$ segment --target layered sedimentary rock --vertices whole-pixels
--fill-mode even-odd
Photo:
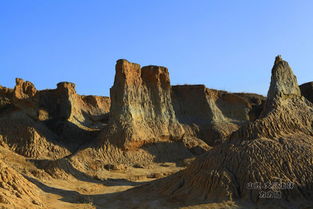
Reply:
[[[199,201],[220,201],[236,199],[246,200],[266,204],[267,198],[273,198],[271,204],[278,204],[277,209],[284,200],[292,201],[301,200],[303,204],[305,200],[312,200],[313,170],[312,164],[313,160],[312,148],[313,134],[313,105],[305,100],[301,95],[296,78],[288,64],[277,56],[272,71],[272,78],[267,100],[263,112],[263,117],[244,125],[230,136],[229,140],[209,151],[185,170],[162,180],[139,188],[138,192],[148,191],[153,194],[162,194],[178,201],[194,202]]]
[[[136,189],[140,197],[150,195],[155,201],[153,207],[159,203],[160,196],[190,205],[205,202],[215,202],[238,199],[262,203],[264,198],[277,198],[291,202],[295,199],[303,201],[313,199],[313,153],[313,104],[309,101],[312,94],[312,83],[298,86],[296,77],[287,62],[277,57],[273,66],[271,82],[267,98],[255,94],[233,93],[209,89],[202,85],[171,86],[167,68],[157,66],[144,67],[124,60],[117,61],[115,81],[111,91],[112,106],[108,97],[82,96],[77,94],[73,83],[65,82],[59,83],[56,89],[38,91],[32,83],[17,78],[15,89],[0,87],[0,145],[5,146],[22,155],[36,159],[30,160],[39,168],[44,170],[52,176],[57,178],[71,174],[79,179],[84,177],[83,171],[103,169],[104,164],[117,165],[147,166],[152,163],[174,162],[178,164],[208,150],[186,169],[171,176]],[[37,189],[21,175],[0,160],[0,206],[14,207],[12,203],[16,201],[23,206],[23,200],[28,207],[41,205]],[[100,129],[104,129],[99,137],[107,142],[99,148],[93,143]],[[211,150],[201,139],[214,146]],[[126,198],[129,204],[129,197],[126,192]],[[272,204],[271,208],[279,208]]]
[[[246,122],[254,120],[259,117],[260,112],[259,108],[263,105],[265,98],[259,95],[240,93],[235,94],[206,88],[204,85],[181,85],[172,87],[172,98],[176,116],[179,122],[190,127],[194,130],[196,136],[202,139],[211,145],[215,145],[221,142],[228,135],[239,128],[239,126]]]
[[[63,82],[58,84],[56,89],[38,91],[32,83],[21,79],[16,79],[16,85],[13,90],[4,88],[0,88],[0,99],[1,103],[0,112],[0,131],[1,139],[11,147],[11,149],[20,154],[30,157],[45,157],[56,158],[70,154],[68,150],[73,151],[78,148],[80,144],[88,142],[94,138],[100,129],[104,127],[108,119],[108,113],[110,106],[110,100],[108,97],[92,96],[82,96],[77,94],[75,90],[75,84],[67,82]]]
[[[82,96],[77,94],[75,88],[75,83],[63,82],[57,84],[57,89],[37,91],[34,85],[30,82],[20,79],[16,79],[16,85],[13,92],[13,101],[14,105],[20,108],[33,118],[42,121],[51,119],[64,120],[68,120],[78,125],[92,127],[93,121],[101,119],[109,111],[110,105],[110,100],[108,97],[92,96]]]
[[[110,111],[111,131],[108,135],[109,140],[113,143],[128,149],[138,147],[146,143],[168,140],[175,140],[181,138],[185,132],[182,127],[177,121],[173,107],[171,97],[171,89],[168,71],[166,67],[152,66],[147,66],[142,68],[137,64],[128,62],[127,60],[118,60],[116,64],[116,74],[114,84],[110,91],[112,104]]]
[[[111,90],[111,97],[112,103],[110,113],[110,121],[111,127],[106,137],[113,143],[125,148],[134,148],[139,147],[144,144],[159,141],[180,140],[195,137],[205,140],[208,144],[213,145],[220,143],[222,139],[234,131],[243,123],[257,118],[259,113],[254,110],[255,106],[261,106],[262,102],[255,104],[242,95],[238,95],[216,90],[208,89],[203,85],[193,85],[171,86],[168,71],[166,67],[152,66],[142,67],[137,64],[128,62],[127,60],[118,60],[116,66],[116,72],[114,84]]]
[[[305,83],[299,86],[301,91],[302,96],[303,96],[312,103],[313,103],[313,82],[307,82],[309,83]]]
[[[77,94],[75,88],[75,84],[68,82],[62,82],[57,84],[57,89],[40,91],[38,94],[39,101],[38,118],[44,121],[47,125],[50,128],[60,136],[68,143],[76,142],[79,144],[92,139],[105,124],[108,116],[107,115],[110,105],[110,100],[108,97],[90,96],[82,96]]]

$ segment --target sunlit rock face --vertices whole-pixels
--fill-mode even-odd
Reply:
[[[171,94],[171,89],[169,75],[167,68],[158,66],[147,66],[142,68],[137,64],[128,62],[127,60],[118,60],[116,64],[116,72],[114,84],[110,91],[111,97],[110,120],[114,129],[109,136],[109,140],[114,143],[129,149],[137,147],[149,142],[153,142],[165,140],[174,140],[182,137],[184,132],[182,127],[178,122],[176,118],[172,103]]]
[[[281,56],[277,56],[275,59],[274,65],[272,69],[272,72],[271,81],[267,97],[266,109],[264,110],[263,114],[265,114],[273,108],[273,106],[277,105],[281,102],[280,101],[289,97],[297,96],[301,96],[301,92],[297,82],[297,79],[289,65],[286,61],[282,60]]]
[[[264,98],[260,98],[251,94],[235,94],[206,88],[204,85],[183,85],[171,86],[168,69],[160,66],[150,66],[142,67],[138,64],[132,63],[125,60],[118,60],[116,64],[116,72],[114,84],[111,90],[110,128],[105,137],[112,143],[127,149],[136,148],[148,143],[163,141],[181,140],[194,137],[202,139],[210,145],[215,145],[219,143],[227,136],[237,129],[243,123],[256,119],[259,115],[254,107],[263,105]]]

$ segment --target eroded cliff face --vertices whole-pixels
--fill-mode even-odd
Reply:
[[[14,105],[25,111],[28,115],[35,119],[43,121],[52,119],[61,120],[67,120],[77,125],[92,127],[92,121],[99,119],[107,113],[109,112],[110,104],[110,100],[108,97],[92,96],[82,96],[77,94],[75,88],[75,83],[65,82],[58,83],[56,89],[37,91],[34,85],[30,82],[20,79],[16,79],[16,85],[13,92],[13,101]]]
[[[284,201],[299,200],[304,201],[312,199],[313,170],[312,166],[313,158],[312,150],[313,134],[313,105],[302,97],[295,77],[287,62],[277,56],[272,71],[272,77],[263,117],[241,126],[239,130],[234,132],[227,141],[209,151],[185,170],[160,181],[138,188],[138,192],[150,191],[157,196],[161,194],[168,196],[173,200],[191,202],[211,201],[218,202],[226,200],[240,199],[265,204],[267,199],[262,199],[260,189],[254,188],[250,184],[262,186],[261,191],[281,195],[279,199],[273,202],[279,206]],[[280,186],[288,184],[293,186],[287,189]]]
[[[16,85],[13,90],[5,88],[0,89],[1,94],[0,98],[2,106],[0,108],[0,131],[1,139],[10,146],[12,150],[25,156],[38,158],[43,157],[56,158],[70,154],[68,150],[73,151],[79,147],[82,143],[93,139],[100,130],[106,124],[111,100],[107,97],[91,96],[82,96],[77,94],[75,90],[75,84],[67,82],[63,82],[58,84],[56,89],[38,91],[32,83],[21,79],[16,79]]]
[[[247,122],[252,121],[259,117],[260,111],[257,110],[263,105],[265,98],[259,95],[255,95],[242,93],[230,93],[207,88],[203,85],[181,85],[181,86],[172,86],[172,97],[175,113],[178,120],[184,127],[189,126],[193,131],[194,135],[202,139],[210,145],[213,146],[222,142],[224,138],[239,128],[240,125]]]
[[[111,127],[106,137],[110,142],[126,149],[137,148],[147,143],[176,140],[188,140],[188,138],[199,138],[213,146],[221,142],[227,136],[237,129],[242,124],[251,120],[255,120],[259,115],[254,107],[263,105],[264,98],[258,98],[260,103],[254,102],[252,94],[249,98],[243,94],[234,94],[223,91],[208,89],[203,85],[193,85],[171,86],[169,75],[167,68],[158,66],[150,66],[142,67],[137,64],[128,62],[127,60],[118,60],[116,66],[116,74],[114,84],[111,90],[111,95],[112,103],[110,113],[110,121]]]
[[[149,168],[156,163],[165,166],[169,163],[187,165],[196,156],[202,154],[186,169],[171,176],[135,189],[137,197],[152,198],[153,204],[162,199],[173,201],[184,202],[188,205],[206,202],[218,202],[237,199],[250,202],[265,203],[260,197],[260,191],[249,187],[252,183],[264,185],[270,182],[293,185],[292,189],[281,189],[269,186],[264,192],[282,192],[280,201],[313,200],[313,170],[312,166],[313,158],[313,105],[310,101],[311,87],[309,83],[298,87],[297,80],[287,62],[277,57],[273,66],[271,82],[267,98],[255,94],[231,93],[207,88],[203,85],[193,85],[171,86],[168,71],[165,67],[155,66],[140,67],[140,65],[123,60],[117,61],[115,81],[111,91],[112,106],[109,98],[96,96],[81,96],[76,93],[75,84],[68,82],[60,82],[55,89],[37,90],[32,83],[17,78],[15,89],[0,87],[0,145],[2,150],[8,149],[22,155],[33,158],[30,162],[40,170],[39,176],[45,172],[54,178],[67,178],[71,175],[80,180],[89,178],[84,173],[93,174],[103,170],[106,179],[109,171],[104,171],[104,167],[125,169],[131,167]],[[10,167],[5,155],[0,152],[0,201],[6,201],[10,204],[16,201],[22,208],[24,202],[30,207],[41,206],[40,195],[34,186],[24,177]],[[134,190],[125,191],[127,207],[130,195]],[[101,138],[101,146],[94,140]],[[132,203],[137,204],[137,200]]]
[[[14,118],[22,118],[20,123],[24,125],[26,120],[29,128],[35,127],[48,130],[40,131],[40,133],[52,132],[48,138],[57,139],[61,142],[71,146],[67,147],[73,151],[85,142],[93,141],[101,130],[100,139],[124,149],[137,149],[146,144],[179,141],[191,150],[195,150],[199,153],[209,149],[203,141],[212,146],[219,144],[242,125],[259,117],[259,113],[256,109],[262,107],[264,99],[252,94],[235,94],[207,88],[203,85],[193,85],[171,86],[167,68],[159,66],[148,66],[144,67],[126,60],[118,60],[116,66],[116,74],[114,84],[111,89],[111,95],[112,105],[109,97],[89,96],[81,96],[76,93],[75,84],[68,82],[57,83],[57,89],[51,89],[38,91],[32,83],[21,79],[16,79],[16,85],[13,90],[2,88],[2,100],[6,107],[11,107],[9,113],[20,116]],[[45,136],[38,133],[30,136]],[[12,138],[10,141],[16,143]]]
[[[111,99],[110,120],[113,130],[108,136],[109,140],[113,143],[128,149],[138,147],[146,143],[150,143],[165,140],[175,140],[181,138],[184,132],[182,127],[177,121],[173,107],[171,97],[171,89],[168,71],[166,67],[152,66],[147,66],[142,68],[137,64],[131,63],[126,60],[118,60],[116,66],[116,74],[114,84],[111,90]]]

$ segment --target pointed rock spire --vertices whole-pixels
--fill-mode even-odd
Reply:
[[[301,94],[300,90],[298,86],[297,79],[293,72],[288,63],[282,59],[280,55],[276,57],[274,65],[272,69],[272,74],[270,87],[268,93],[268,100],[272,101],[283,98],[294,95],[297,96],[301,96]]]
[[[269,112],[275,107],[282,101],[288,98],[295,96],[301,96],[301,92],[299,87],[298,84],[297,79],[288,63],[289,62],[284,61],[280,55],[278,55],[275,59],[274,65],[272,69],[272,73],[270,86],[267,97],[266,105],[262,115],[263,115]]]

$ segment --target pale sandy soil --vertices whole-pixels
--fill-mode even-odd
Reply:
[[[145,194],[142,194],[142,197],[138,198],[137,194],[132,195],[127,194],[127,198],[119,193],[129,189],[146,183],[157,178],[147,178],[147,173],[151,173],[153,171],[171,172],[182,169],[172,166],[165,168],[161,166],[155,165],[155,168],[149,169],[138,168],[126,173],[115,171],[110,171],[111,173],[107,175],[109,180],[103,180],[96,183],[77,180],[73,178],[68,180],[60,180],[52,179],[44,181],[40,181],[37,179],[31,179],[38,187],[42,189],[42,199],[45,205],[50,209],[58,209],[62,208],[77,209],[87,209],[95,208],[99,209],[104,208],[131,208],[135,209],[154,208],[182,208],[186,209],[209,208],[215,209],[226,208],[238,208],[234,202],[227,202],[218,204],[214,203],[185,206],[179,206],[180,204],[173,203],[164,205],[161,200],[150,200],[149,198],[145,198]],[[127,178],[138,178],[141,180],[133,181],[127,180]]]
[[[69,175],[64,178],[52,178],[50,175],[38,168],[27,159],[8,150],[0,147],[0,160],[2,160],[24,176],[28,180],[39,188],[41,204],[37,205],[27,204],[23,205],[23,199],[19,202],[9,202],[9,204],[2,204],[0,200],[0,209],[23,209],[29,208],[62,209],[128,209],[160,209],[165,208],[200,209],[227,209],[236,208],[249,209],[264,208],[273,209],[278,208],[273,204],[269,203],[266,207],[258,207],[249,204],[230,201],[219,203],[198,203],[191,203],[185,204],[181,202],[170,201],[164,197],[153,197],[148,193],[139,193],[135,190],[128,191],[129,189],[137,187],[167,176],[177,172],[185,168],[184,166],[169,162],[165,163],[154,163],[146,167],[142,167],[136,168],[127,166],[121,169],[115,170],[107,170],[103,169],[95,172],[88,173],[87,178],[79,178]],[[286,205],[286,209],[293,208]],[[306,207],[305,209],[311,209]]]
[[[30,160],[7,149],[0,146],[0,159],[38,187],[40,192],[40,199],[43,205],[34,205],[34,206],[27,204],[23,205],[23,199],[17,202],[15,202],[13,198],[8,197],[9,203],[5,204],[0,202],[0,208],[44,208],[55,209],[66,208],[72,209],[107,208],[129,208],[126,201],[121,204],[114,195],[127,190],[154,180],[167,176],[185,168],[183,167],[179,167],[174,163],[159,163],[153,164],[148,167],[142,168],[127,167],[117,170],[107,170],[103,169],[93,173],[93,175],[85,175],[89,178],[76,178],[70,174],[65,178],[53,178],[48,174],[42,170],[37,168]]]

